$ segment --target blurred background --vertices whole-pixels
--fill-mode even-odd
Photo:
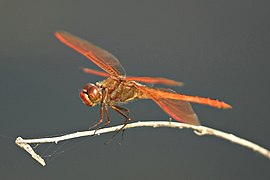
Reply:
[[[117,56],[125,68],[128,75],[141,76],[161,76],[185,82],[185,87],[174,87],[174,90],[185,94],[216,98],[229,103],[234,107],[230,110],[221,110],[197,104],[193,106],[203,125],[229,132],[257,143],[269,149],[270,126],[269,115],[270,99],[269,90],[270,26],[269,15],[269,1],[242,0],[236,1],[193,0],[163,1],[96,0],[82,1],[16,1],[0,0],[0,102],[1,114],[0,137],[0,179],[120,179],[270,179],[270,161],[258,154],[250,150],[215,137],[198,137],[192,131],[166,128],[139,128],[126,130],[122,146],[117,144],[122,140],[120,135],[108,145],[103,144],[114,134],[109,134],[70,141],[64,144],[49,146],[41,145],[36,148],[37,152],[49,156],[47,166],[42,167],[27,154],[13,143],[17,136],[28,138],[46,137],[85,130],[99,120],[99,107],[89,108],[82,103],[79,97],[79,92],[86,83],[99,81],[103,78],[83,73],[78,67],[99,68],[81,55],[62,44],[52,34],[57,30],[64,30],[97,44]],[[130,109],[133,121],[158,120],[168,120],[169,118],[153,101],[147,100],[130,103],[124,106]],[[114,112],[109,112],[114,124],[123,123],[123,118]]]

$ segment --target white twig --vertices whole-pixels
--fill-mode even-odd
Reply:
[[[19,136],[16,140],[16,144],[20,147],[24,149],[26,151],[31,155],[32,155],[32,158],[39,162],[41,165],[45,166],[46,164],[44,160],[38,155],[37,155],[29,144],[22,142],[23,143],[19,142],[24,140],[20,137]]]
[[[238,137],[232,134],[226,133],[218,130],[203,126],[196,126],[177,122],[159,121],[150,121],[146,122],[137,122],[128,124],[122,129],[126,129],[138,127],[161,127],[180,128],[180,129],[184,128],[193,129],[195,134],[200,135],[198,136],[209,135],[216,136],[251,149],[269,159],[270,159],[270,151],[256,144],[246,140]],[[48,138],[30,139],[25,139],[18,137],[15,142],[17,145],[24,149],[36,160],[45,167],[45,162],[40,156],[35,153],[29,144],[34,143],[57,143],[60,141],[77,138],[80,137],[91,136],[95,134],[100,134],[112,132],[120,130],[123,126],[122,124],[117,126],[100,129],[95,132],[95,130],[83,131],[65,135],[61,136]]]

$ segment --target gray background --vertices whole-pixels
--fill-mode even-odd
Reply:
[[[63,29],[104,47],[118,57],[129,75],[152,76],[163,76],[186,82],[185,86],[173,88],[178,92],[221,99],[233,105],[233,110],[221,110],[201,105],[194,105],[202,124],[236,134],[269,148],[269,124],[270,91],[269,82],[270,14],[268,1],[218,1],[212,0],[144,1],[110,0],[83,1],[6,1],[0,0],[0,106],[1,110],[0,141],[0,179],[152,179],[270,179],[270,161],[250,150],[214,137],[198,137],[188,130],[141,128],[126,131],[122,146],[117,145],[120,140],[119,136],[107,146],[103,144],[113,135],[111,134],[70,141],[56,152],[65,151],[58,157],[48,162],[48,166],[42,167],[33,160],[22,150],[15,146],[14,140],[18,135],[27,138],[41,137],[85,130],[99,119],[99,108],[87,108],[79,98],[78,93],[85,83],[98,81],[102,78],[82,73],[78,67],[82,66],[99,69],[81,55],[61,44],[53,35],[54,31]],[[168,116],[151,101],[145,100],[126,105],[131,111],[133,120],[167,120]],[[111,116],[115,124],[121,123],[123,118],[111,111]],[[47,152],[55,157],[53,149],[59,146],[52,146]],[[36,148],[40,154],[45,151],[43,145]]]

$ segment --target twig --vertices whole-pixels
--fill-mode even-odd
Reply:
[[[165,127],[176,128],[183,129],[181,128],[193,129],[195,134],[200,135],[198,136],[209,135],[216,136],[251,149],[269,159],[270,159],[270,151],[256,144],[246,140],[238,137],[232,134],[226,133],[218,130],[203,126],[196,126],[177,122],[157,121],[150,121],[146,122],[138,122],[127,124],[123,129],[126,129],[138,127]],[[100,134],[112,132],[116,131],[122,128],[124,125],[119,125],[117,126],[100,129],[95,132],[95,130],[78,132],[61,136],[48,138],[30,139],[25,139],[18,137],[15,142],[16,144],[27,151],[36,160],[45,167],[45,162],[40,156],[35,153],[29,144],[34,143],[57,143],[65,140],[72,139],[80,137],[91,136],[95,134]]]
[[[45,166],[46,164],[44,160],[38,155],[37,155],[29,144],[23,142],[21,143],[19,142],[24,140],[20,137],[19,136],[16,140],[16,144],[20,147],[24,149],[26,151],[31,155],[32,155],[32,158],[39,162],[41,165]]]

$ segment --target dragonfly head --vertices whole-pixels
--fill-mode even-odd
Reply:
[[[80,96],[82,100],[86,105],[91,107],[96,105],[96,104],[100,103],[102,98],[102,94],[99,88],[95,85],[91,83],[89,83],[85,85],[80,93]]]

